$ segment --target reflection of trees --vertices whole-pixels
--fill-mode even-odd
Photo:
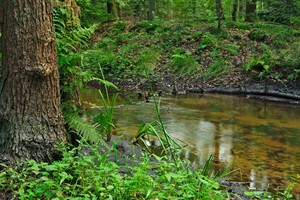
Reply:
[[[300,108],[284,106],[235,97],[219,96],[214,97],[178,99],[174,103],[174,99],[168,99],[167,103],[163,103],[161,107],[162,111],[170,107],[167,112],[162,112],[163,119],[167,126],[167,130],[175,137],[186,142],[188,145],[182,156],[197,164],[204,164],[207,159],[211,154],[215,154],[215,160],[219,161],[222,168],[223,169],[233,165],[233,169],[241,168],[234,180],[240,180],[241,171],[244,181],[251,181],[251,186],[259,188],[266,188],[269,183],[283,187],[288,180],[289,175],[294,175],[300,172],[300,164],[297,162],[300,158],[300,142],[299,135],[300,125],[298,117],[300,114]],[[131,106],[126,105],[121,110],[118,117],[124,126],[137,122],[138,126],[141,121],[149,121],[155,117],[152,111],[151,115],[151,104],[136,104]],[[129,126],[129,132],[135,129],[131,126]],[[281,183],[276,183],[281,180]],[[300,190],[299,184],[297,187]]]
[[[200,164],[204,164],[208,158],[211,154],[214,154],[215,148],[215,137],[216,129],[215,124],[212,123],[207,121],[201,120],[198,123],[197,130],[195,133],[197,134],[197,138],[195,141],[195,148],[198,156],[199,162]]]
[[[232,164],[232,147],[233,133],[232,126],[231,124],[226,126],[222,124],[218,124],[218,129],[219,139],[218,143],[219,145],[218,149],[219,148],[218,158],[220,162],[224,164],[226,168],[230,167]]]

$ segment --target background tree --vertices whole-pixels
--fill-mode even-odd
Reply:
[[[117,19],[121,18],[121,10],[119,2],[118,2],[114,0],[107,0],[107,13],[111,14],[113,17],[113,18]]]
[[[52,10],[51,0],[31,0],[15,1],[5,0],[3,3],[3,50],[2,66],[0,70],[2,77],[0,81],[0,156],[1,162],[12,164],[25,159],[34,159],[38,161],[51,161],[53,158],[54,146],[59,143],[66,140],[63,119],[61,113],[61,108],[57,59],[55,35],[53,27]]]
[[[232,19],[233,21],[237,21],[237,17],[238,5],[238,0],[234,0],[233,4]]]
[[[238,16],[240,20],[243,19],[244,19],[245,15],[245,7],[246,3],[245,0],[239,0],[238,9]]]
[[[148,18],[149,20],[153,20],[153,19],[155,15],[156,1],[157,0],[149,0],[149,9]]]
[[[221,20],[225,20],[224,12],[223,11],[222,0],[216,0],[216,10],[218,21],[218,28],[220,31],[221,27]]]
[[[256,0],[247,0],[246,3],[246,14],[245,21],[248,22],[254,22],[256,19]]]

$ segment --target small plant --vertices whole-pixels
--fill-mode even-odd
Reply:
[[[230,68],[229,68],[228,64],[226,64],[225,60],[222,58],[216,58],[213,63],[208,66],[208,67],[203,73],[204,78],[214,78],[222,75],[228,72]]]
[[[169,66],[172,72],[174,72],[180,75],[188,75],[193,76],[198,73],[199,73],[200,67],[199,63],[196,60],[189,51],[183,52],[179,52],[178,50],[174,52],[176,53],[172,55],[171,60],[169,64]]]
[[[144,29],[147,33],[152,34],[156,29],[160,27],[160,25],[159,20],[154,20],[152,21],[143,21],[138,25],[138,29]]]
[[[264,44],[263,43],[260,47],[263,52],[262,54],[252,54],[250,57],[250,61],[246,63],[245,67],[246,71],[252,71],[256,73],[257,73],[259,78],[265,78],[270,76],[270,73],[273,67],[276,66],[276,65],[278,61],[278,57],[274,55],[273,51],[270,48],[270,47]]]
[[[203,35],[200,42],[198,46],[198,48],[203,49],[215,47],[218,45],[218,39],[215,35],[208,33],[207,33]]]
[[[139,57],[137,60],[137,65],[135,69],[135,73],[139,75],[146,71],[149,72],[153,71],[157,65],[158,59],[160,55],[158,50],[153,50],[143,49],[145,50],[141,50],[138,57]],[[144,75],[146,76],[145,73]]]
[[[126,23],[122,21],[118,21],[118,22],[115,26],[115,31],[118,33],[120,33],[126,30]]]
[[[157,100],[157,98],[154,94],[154,92],[151,86],[150,80],[149,77],[149,73],[145,67],[145,72],[148,83],[151,89],[152,96],[154,101],[155,109],[157,117],[157,120],[154,121],[150,123],[143,123],[140,127],[135,137],[136,141],[140,140],[141,141],[142,141],[150,153],[151,151],[148,147],[147,141],[144,139],[148,139],[149,142],[151,137],[152,140],[154,138],[153,137],[159,141],[163,149],[164,153],[171,156],[174,163],[175,161],[175,164],[178,158],[176,151],[179,149],[181,149],[181,145],[168,133],[166,129],[161,116],[160,105],[160,100]]]
[[[93,122],[99,132],[103,134],[103,133],[107,135],[107,141],[110,141],[112,136],[113,130],[115,127],[113,120],[113,114],[116,103],[116,101],[118,96],[119,95],[115,94],[110,99],[108,88],[108,86],[112,87],[116,89],[118,88],[115,85],[110,82],[106,81],[102,70],[100,66],[101,76],[102,74],[102,79],[98,81],[104,84],[105,93],[103,94],[100,89],[99,91],[100,97],[103,104],[103,112],[95,116]]]
[[[260,41],[258,42],[264,41],[269,37],[267,33],[263,30],[257,29],[253,29],[248,35],[248,36],[251,40]]]
[[[233,55],[237,55],[239,52],[241,47],[239,45],[233,44],[225,44],[224,47],[225,50],[229,52],[229,53]]]
[[[229,66],[226,62],[220,51],[220,49],[216,49],[210,52],[210,56],[213,60],[213,62],[204,70],[202,74],[203,78],[215,78],[225,74],[226,73],[230,70]]]

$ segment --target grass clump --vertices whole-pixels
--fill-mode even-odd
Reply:
[[[192,76],[196,74],[200,71],[200,66],[196,59],[193,57],[191,52],[187,51],[176,50],[172,56],[171,55],[171,59],[169,63],[169,66],[172,72],[173,72],[180,75],[192,75]]]

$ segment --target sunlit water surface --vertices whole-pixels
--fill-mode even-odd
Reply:
[[[292,178],[300,173],[300,106],[280,104],[249,99],[239,96],[217,95],[185,95],[176,97],[161,97],[161,109],[162,117],[168,131],[175,137],[183,141],[188,145],[183,156],[187,158],[196,165],[202,166],[210,155],[214,154],[214,162],[217,168],[223,170],[231,166],[235,171],[228,176],[233,180],[248,182],[248,187],[259,189],[274,189],[278,187],[285,188]],[[115,115],[118,134],[123,134],[125,138],[132,139],[136,133],[141,123],[154,121],[156,115],[153,100],[147,103],[143,100],[138,100],[136,95],[119,98],[118,105],[115,111]],[[82,93],[82,99],[86,101],[91,102],[98,106],[101,105],[100,99],[98,93],[93,90],[87,90]],[[294,191],[299,199],[300,187],[299,180]],[[100,110],[94,107],[90,110],[96,114]]]

